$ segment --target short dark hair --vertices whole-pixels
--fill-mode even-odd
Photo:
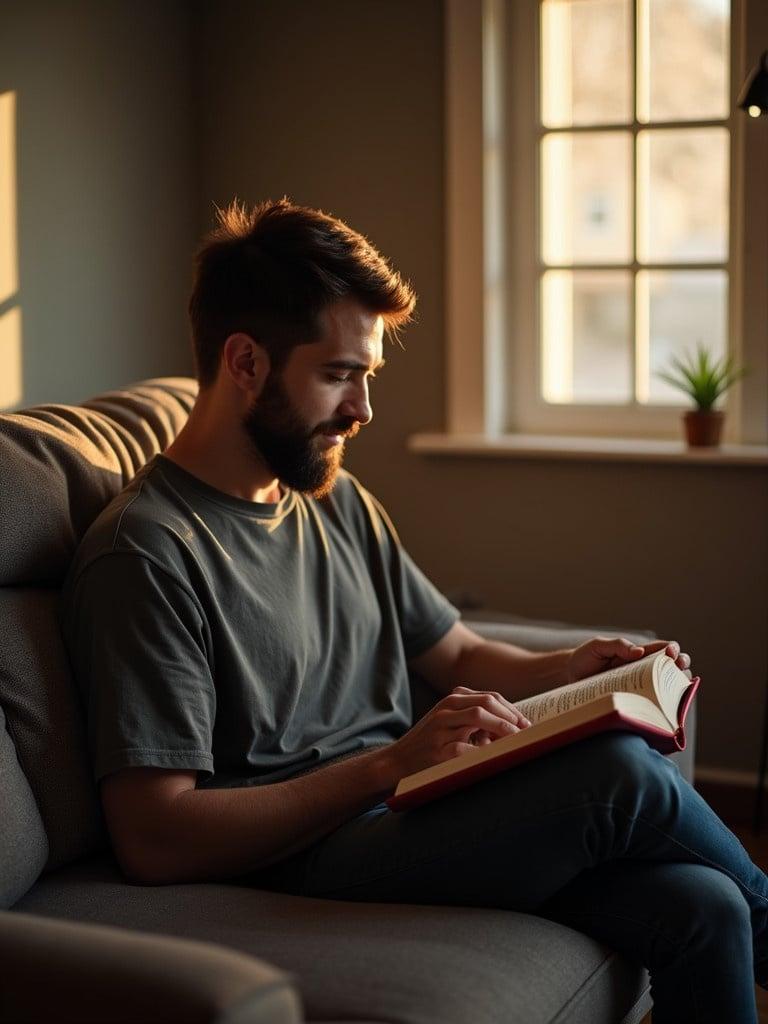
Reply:
[[[262,203],[248,210],[236,200],[223,210],[218,210],[218,226],[205,237],[197,253],[194,285],[189,305],[196,370],[201,387],[213,383],[217,374],[224,343],[230,334],[244,331],[267,349],[273,369],[281,369],[294,346],[318,340],[318,315],[324,308],[344,297],[352,297],[371,312],[382,316],[387,330],[394,332],[410,319],[417,299],[412,289],[364,237],[338,219],[317,210],[297,206],[285,198]]]

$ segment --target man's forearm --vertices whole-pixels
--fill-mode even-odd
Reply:
[[[463,652],[456,664],[453,685],[462,685],[476,689],[497,691],[509,700],[515,701],[569,682],[569,661],[572,653],[570,649],[551,652],[532,652],[509,644],[492,641],[485,641]]]
[[[264,867],[301,850],[345,822],[389,796],[397,781],[384,749],[367,752],[286,781],[268,785],[228,789],[191,789],[179,794],[147,832],[141,866],[132,873],[137,880],[157,884],[237,876]]]

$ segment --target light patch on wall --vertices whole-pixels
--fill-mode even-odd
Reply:
[[[23,401],[22,346],[22,321],[20,308],[16,305],[0,317],[0,409],[8,409],[16,407]]]
[[[0,303],[3,303],[14,295],[18,289],[18,272],[16,222],[16,213],[15,92],[0,93]]]
[[[0,94],[0,409],[12,408],[21,403],[23,396],[22,352],[22,320],[18,300],[17,192],[16,185],[16,93],[8,91]]]

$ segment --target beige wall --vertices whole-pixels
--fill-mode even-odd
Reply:
[[[750,469],[514,461],[414,456],[404,449],[409,433],[442,428],[444,415],[442,6],[439,0],[325,0],[321,4],[279,0],[258,3],[227,1],[196,6],[195,63],[202,126],[200,224],[210,224],[211,202],[224,203],[235,194],[248,201],[288,193],[294,200],[328,209],[364,232],[412,280],[420,296],[419,321],[405,336],[406,351],[391,348],[388,367],[375,385],[375,419],[350,449],[348,464],[386,503],[414,557],[443,589],[468,591],[498,608],[541,617],[651,628],[682,641],[694,654],[705,683],[700,699],[699,764],[753,772],[757,763],[766,678],[768,527],[768,474]]]
[[[189,252],[194,235],[189,72],[189,13],[182,2],[136,3],[128,0],[12,0],[0,4],[0,92],[16,92],[17,191],[19,290],[23,327],[22,349],[23,391],[18,405],[57,400],[72,402],[96,391],[141,377],[190,370],[184,308],[189,278]]]

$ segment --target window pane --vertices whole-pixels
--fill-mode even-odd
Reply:
[[[631,277],[627,271],[557,271],[548,271],[543,275],[541,293],[542,345],[541,388],[545,401],[552,403],[582,403],[621,404],[630,401],[632,396]]]
[[[590,132],[586,133],[546,135],[542,141],[541,157],[542,197],[542,254],[544,262],[551,264],[576,263],[618,263],[631,261],[631,179],[632,141],[629,132]]]
[[[730,0],[638,0],[638,118],[640,122],[724,118],[728,116],[729,44]]]
[[[542,123],[547,127],[568,127],[576,125],[628,123],[632,118],[631,75],[631,3],[627,0],[544,0],[541,13]]]
[[[671,356],[681,357],[694,352],[699,344],[703,344],[715,359],[723,358],[727,351],[727,332],[728,280],[725,271],[643,271],[638,274],[637,289],[637,366],[638,400],[643,403],[690,405],[685,395],[657,377],[657,372],[669,370]]]
[[[645,131],[639,133],[637,177],[638,197],[638,258],[640,262],[720,262],[728,259],[728,131],[724,128]]]

